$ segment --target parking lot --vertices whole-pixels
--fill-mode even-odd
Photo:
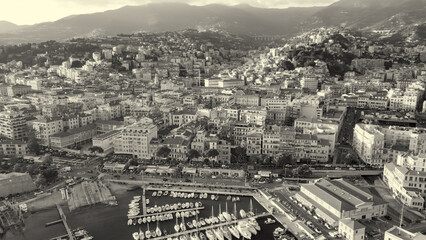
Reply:
[[[306,224],[315,234],[317,236],[322,235],[328,239],[341,239],[337,233],[337,229],[332,228],[321,219],[315,215],[314,211],[311,210],[304,206],[292,197],[296,192],[290,191],[286,186],[285,188],[277,189],[273,192],[274,196],[278,198],[283,205],[296,217],[295,221],[299,220]]]

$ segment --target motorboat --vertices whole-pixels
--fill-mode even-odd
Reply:
[[[241,222],[239,222],[239,225],[238,223],[237,228],[241,235],[242,236],[247,239],[251,239],[252,233],[248,230],[247,225],[241,224]]]
[[[215,200],[215,195],[213,193],[211,196],[211,200]]]
[[[230,201],[232,197],[230,196],[229,196],[225,199],[228,201]]]
[[[186,223],[189,229],[195,228],[194,227],[194,225],[189,221]]]
[[[199,224],[200,223],[196,221],[198,220],[193,219],[192,221],[192,225],[195,227],[197,227]]]
[[[264,222],[266,224],[272,224],[276,222],[275,220],[271,218],[267,218]]]
[[[141,218],[138,219],[138,224],[141,225],[143,223],[143,219]]]
[[[156,197],[157,196],[157,192],[155,190],[152,194],[153,197]]]
[[[260,231],[261,230],[260,226],[255,218],[250,218],[248,221],[248,222],[251,226],[255,228],[256,231]]]
[[[149,199],[146,199],[145,202],[147,205],[151,202],[150,201]]]
[[[245,226],[244,227],[254,235],[258,234],[257,233],[257,230],[247,221],[243,220],[245,221],[241,221],[240,220],[239,225]]]
[[[242,209],[239,211],[239,213],[241,217],[242,218],[246,218],[247,216],[246,212]]]
[[[206,235],[202,232],[201,231],[199,235],[200,239],[201,240],[207,240],[207,239]]]
[[[228,227],[228,228],[231,233],[235,238],[240,239],[240,235],[239,231],[235,226],[231,225]]]
[[[132,225],[133,221],[132,219],[128,219],[128,220],[127,224],[130,225]]]
[[[135,240],[139,240],[139,232],[134,232],[132,235],[134,239]]]
[[[151,231],[151,234],[153,238],[156,238],[157,236],[156,231],[152,230],[154,231]]]
[[[148,215],[147,220],[148,223],[151,222],[151,216],[149,216]]]
[[[185,235],[181,235],[179,238],[179,240],[188,240],[188,237]]]
[[[231,215],[232,220],[235,220],[233,221],[237,220],[237,218],[232,212]]]

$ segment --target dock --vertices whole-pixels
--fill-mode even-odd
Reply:
[[[221,223],[216,224],[193,229],[182,232],[180,232],[163,236],[154,238],[152,238],[150,239],[159,240],[164,239],[177,237],[183,235],[187,235],[196,232],[203,231],[220,227],[229,225],[236,224],[241,221],[244,220],[249,219],[247,218],[243,219],[238,219],[233,221]],[[260,214],[249,218],[257,218],[269,216],[272,215],[269,213],[264,213]]]
[[[154,216],[168,214],[175,214],[179,212],[183,212],[199,210],[203,210],[205,208],[203,205],[202,207],[190,208],[182,209],[178,210],[166,211],[160,213],[146,214],[140,215],[129,217],[129,219],[141,218],[142,217]]]
[[[57,208],[59,213],[60,219],[55,221],[49,222],[51,223],[46,223],[46,227],[62,222],[65,228],[67,234],[66,235],[62,235],[51,239],[63,239],[65,238],[69,240],[75,240],[75,238],[73,232],[67,222],[66,216],[63,211],[61,207],[58,205],[56,205]]]

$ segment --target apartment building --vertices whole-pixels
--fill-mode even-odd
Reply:
[[[76,128],[68,130],[67,132],[63,132],[57,133],[49,137],[50,139],[50,146],[56,148],[64,148],[76,145],[83,144],[90,142],[95,135],[96,137],[96,126],[93,124],[89,125],[87,125],[83,127]]]
[[[13,110],[8,110],[6,111],[0,112],[0,135],[11,140],[21,140],[25,139],[28,135],[28,131],[25,117],[21,112]]]
[[[353,141],[352,145],[354,149],[363,161],[368,164],[372,165],[376,165],[380,166],[383,165],[383,158],[382,158],[384,146],[384,134],[380,131],[378,127],[374,125],[360,124],[356,124],[354,130]]]
[[[27,143],[25,142],[14,140],[7,140],[5,141],[1,141],[0,144],[0,151],[3,155],[8,156],[25,156],[27,153]]]
[[[146,159],[150,159],[152,154],[150,150],[150,143],[152,139],[157,138],[157,126],[153,123],[151,119],[144,118],[140,121],[131,125],[127,126],[122,130],[121,135],[117,137],[116,141],[114,144],[114,149],[115,153],[120,154],[128,154],[138,158]]]
[[[424,209],[424,196],[426,196],[426,172],[420,171],[411,170],[410,168],[392,162],[384,164],[383,179],[392,192],[394,197],[400,200],[404,204],[410,207],[418,209]]]
[[[34,129],[36,138],[41,141],[39,143],[45,146],[49,146],[50,145],[50,141],[49,137],[55,134],[60,133],[64,131],[64,127],[63,120],[61,119],[53,119],[41,118],[43,119],[39,119],[32,122],[32,128]]]

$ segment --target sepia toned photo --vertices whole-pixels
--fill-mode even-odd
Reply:
[[[2,0],[0,11],[0,240],[422,240],[426,240],[426,0],[19,0]]]

